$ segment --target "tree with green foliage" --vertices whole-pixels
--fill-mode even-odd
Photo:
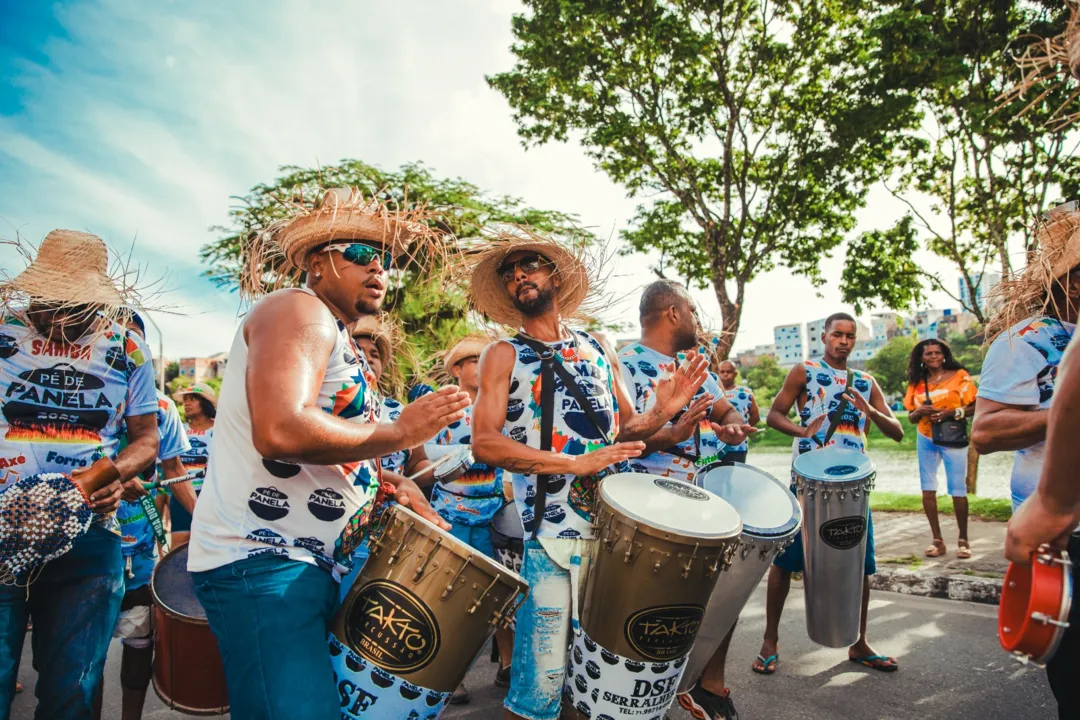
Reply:
[[[167,364],[165,370],[165,382],[168,383],[179,376],[179,361],[172,361]]]
[[[749,386],[753,391],[763,419],[768,412],[773,400],[782,388],[787,372],[779,366],[774,358],[765,356],[757,364],[741,368],[740,373],[745,384]]]
[[[888,190],[908,207],[908,213],[894,228],[857,239],[844,274],[849,286],[845,301],[883,300],[895,309],[919,302],[924,285],[946,293],[984,323],[987,309],[979,304],[976,289],[984,273],[995,270],[1006,276],[1014,270],[1015,256],[1009,249],[1020,240],[1028,250],[1034,245],[1034,218],[1059,196],[1073,196],[1080,187],[1080,161],[1067,128],[1047,124],[1062,107],[1079,107],[1071,86],[1059,84],[1028,97],[1014,97],[1002,106],[1002,95],[1017,78],[1016,55],[1027,44],[1060,32],[1068,18],[1068,7],[1058,2],[955,0],[887,0],[868,26],[868,35],[877,39],[874,61],[889,91],[914,103],[922,117],[921,127],[899,146],[909,156],[898,175],[885,184]],[[952,275],[944,277],[912,263],[911,253],[922,245],[954,264],[966,290],[961,297]],[[882,294],[877,283],[886,277],[892,278]],[[875,242],[885,236],[892,242]]]
[[[166,392],[171,397],[181,390],[190,386],[193,384],[192,380],[188,377],[178,375],[166,384]]]
[[[916,343],[916,339],[907,335],[898,335],[890,340],[867,361],[867,368],[877,381],[884,395],[890,399],[904,393],[908,384],[907,371],[911,353]]]
[[[230,213],[230,226],[213,228],[223,236],[201,248],[202,260],[211,266],[205,273],[221,287],[238,288],[248,238],[287,213],[279,199],[319,197],[324,188],[354,186],[394,207],[423,207],[432,214],[431,223],[459,243],[478,236],[485,227],[509,224],[529,225],[574,243],[592,243],[596,237],[579,227],[576,215],[534,208],[516,197],[490,194],[461,178],[440,178],[420,162],[408,164],[390,172],[357,160],[344,160],[334,166],[306,169],[287,165],[280,169],[281,175],[270,183],[255,185]],[[412,262],[392,270],[390,287],[384,306],[402,325],[404,345],[398,359],[404,378],[423,379],[437,364],[438,353],[446,349],[469,331],[466,299],[460,289],[429,282],[431,268]]]
[[[984,343],[985,339],[983,327],[979,326],[974,326],[961,333],[952,333],[945,339],[953,353],[955,359],[966,368],[971,375],[978,376],[981,372],[985,351]]]
[[[526,146],[578,137],[597,166],[634,196],[651,198],[639,207],[631,228],[622,234],[633,252],[659,252],[658,274],[672,274],[703,288],[711,284],[722,313],[720,357],[726,357],[739,327],[747,282],[780,264],[822,285],[819,261],[842,243],[864,203],[868,187],[891,169],[900,130],[914,121],[910,99],[880,91],[872,56],[875,42],[866,32],[863,17],[874,14],[877,4],[865,0],[801,3],[787,1],[735,0],[723,3],[683,0],[525,0],[527,12],[513,17],[515,67],[487,78],[508,100]]]

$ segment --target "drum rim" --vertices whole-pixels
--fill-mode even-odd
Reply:
[[[798,455],[792,462],[792,470],[794,474],[806,480],[831,483],[862,482],[867,478],[876,475],[876,463],[865,453],[843,448],[831,447],[822,448]],[[800,459],[823,452],[829,452],[834,453],[838,452],[849,453],[859,456],[866,463],[868,470],[865,474],[840,478],[814,473],[806,473],[801,471],[796,467]]]
[[[1068,621],[1073,599],[1073,576],[1071,566],[1063,565],[1061,569],[1062,575],[1062,590],[1061,599],[1055,619],[1064,622]],[[1055,655],[1067,629],[1066,627],[1054,626],[1053,634],[1044,652],[1035,661],[1043,664],[1048,663]],[[1060,550],[1056,555],[1068,558],[1068,554]]]
[[[508,576],[510,580],[515,581],[526,591],[529,587],[529,583],[520,575],[494,560],[423,518],[412,510],[397,503],[392,503],[385,512],[389,512],[395,509],[420,522],[416,527],[420,533],[430,537],[432,530],[444,539],[444,546],[449,540],[452,545],[468,549],[469,552],[459,556],[464,557],[471,554],[473,566],[482,566],[491,573],[493,577],[497,574]]]
[[[732,505],[715,494],[703,488],[697,488],[707,493],[726,506],[732,513],[736,522],[735,529],[722,535],[714,533],[694,533],[662,524],[651,518],[639,515],[619,503],[604,491],[608,480],[614,477],[627,476],[644,476],[656,479],[685,482],[677,479],[646,473],[616,473],[602,479],[599,486],[598,502],[602,502],[614,511],[634,522],[638,527],[638,531],[657,537],[674,536],[685,538],[692,542],[720,542],[737,538],[742,534],[743,528],[741,517]],[[692,487],[698,487],[693,483],[685,483]],[[656,532],[647,532],[652,529]]]
[[[157,590],[156,586],[159,570],[165,566],[165,561],[183,549],[188,548],[190,542],[185,542],[174,547],[155,563],[149,586],[154,605],[168,616],[194,625],[209,625],[208,619],[188,615],[173,608],[162,599]]]
[[[772,528],[765,528],[747,524],[739,512],[739,516],[743,523],[743,535],[764,540],[777,540],[796,533],[802,526],[802,516],[801,507],[798,500],[786,485],[774,476],[760,469],[745,463],[716,461],[701,468],[695,477],[695,485],[706,490],[703,484],[705,475],[722,467],[733,467],[750,470],[772,481],[783,490],[791,505],[792,515],[786,523]]]

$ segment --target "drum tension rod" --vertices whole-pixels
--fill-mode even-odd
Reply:
[[[680,564],[682,568],[682,577],[686,580],[689,576],[691,571],[691,567],[696,557],[700,544],[695,542],[694,548],[685,565]],[[685,557],[685,554],[679,553],[679,558]]]
[[[1067,628],[1071,625],[1066,621],[1061,621],[1051,617],[1041,612],[1033,612],[1030,616],[1032,620],[1045,624],[1053,625],[1062,628]]]
[[[501,573],[496,575],[489,584],[478,597],[474,599],[467,612],[470,615],[474,614],[476,610],[480,605],[483,599],[502,577]]]
[[[472,563],[472,555],[470,554],[461,567],[447,585],[441,595],[440,599],[445,599],[456,590],[455,586],[467,567]]]
[[[618,540],[618,528],[612,529],[614,515],[608,515],[601,532],[604,549],[611,552]]]
[[[631,534],[623,539],[627,542],[627,549],[624,555],[624,564],[632,564],[634,559],[633,555],[634,543],[633,541],[636,535],[638,529],[636,525],[632,527]],[[640,542],[637,546],[641,547]]]
[[[654,562],[652,571],[657,574],[664,564],[671,558],[671,552],[662,551],[655,548],[650,548],[650,553],[653,555],[654,559],[658,557]]]
[[[393,567],[401,556],[409,534],[415,525],[415,522],[410,522],[408,527],[404,530],[400,541],[397,546],[388,558],[388,566]]]
[[[430,551],[425,558],[422,554],[423,560],[414,572],[413,582],[416,583],[421,579],[426,571],[427,566],[434,556],[438,549],[441,545],[442,541],[442,537],[437,537]],[[436,564],[435,568],[437,569],[438,565]]]

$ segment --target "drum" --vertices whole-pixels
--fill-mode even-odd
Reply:
[[[506,569],[402,506],[392,505],[385,510],[369,539],[371,554],[336,615],[329,640],[331,659],[338,681],[342,718],[361,717],[375,702],[380,717],[436,718],[493,631],[510,623],[528,591],[528,585],[518,574]]]
[[[792,543],[801,525],[801,512],[798,502],[786,485],[767,473],[742,463],[723,465],[713,463],[702,468],[697,474],[696,483],[729,503],[738,512],[743,524],[738,549],[729,568],[709,601],[696,642],[688,660],[679,691],[687,692],[701,674],[716,649],[734,625],[746,604],[776,557]]]
[[[567,668],[564,694],[567,712],[575,718],[662,718],[674,698],[686,660],[704,616],[705,608],[721,574],[730,566],[742,527],[737,511],[720,497],[682,481],[635,472],[609,475],[600,484],[596,513],[597,545],[585,588],[579,633],[575,633]]]
[[[224,715],[230,710],[224,671],[216,639],[209,626],[205,611],[196,597],[192,577],[187,569],[188,545],[182,544],[164,556],[155,568],[150,585],[154,606],[155,637],[154,648],[153,686],[160,699],[170,708],[186,714],[199,715]]]
[[[512,501],[503,506],[492,518],[490,528],[490,534],[495,553],[496,559],[506,567],[520,574],[523,560],[524,546],[524,528],[516,504]]]
[[[865,573],[866,532],[869,514],[869,494],[874,485],[875,467],[869,457],[860,452],[832,447],[828,447],[798,456],[793,463],[793,474],[803,516],[804,583],[807,629],[811,639],[821,645],[837,648],[850,646],[858,640],[861,615],[861,603]]]
[[[1069,625],[1068,619],[1073,600],[1073,581],[1070,558],[1064,551],[1053,551],[1044,545],[1035,555],[1030,566],[1010,564],[1004,581],[999,608],[998,628],[999,639],[1003,648],[1025,662],[1030,661],[1042,667],[1052,659]]]

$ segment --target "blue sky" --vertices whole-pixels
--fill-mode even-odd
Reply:
[[[165,277],[170,290],[162,301],[178,312],[153,315],[163,330],[166,356],[199,355],[228,349],[237,320],[238,300],[202,279],[198,248],[214,237],[209,227],[225,223],[232,197],[273,178],[281,164],[309,166],[353,157],[388,168],[419,159],[442,175],[461,176],[490,191],[520,196],[535,206],[575,212],[601,235],[615,237],[632,213],[635,202],[594,168],[575,143],[523,150],[503,98],[486,86],[483,75],[510,68],[510,16],[518,6],[507,0],[396,3],[248,1],[244,2],[92,0],[53,3],[0,0],[0,238],[18,234],[35,244],[56,226],[92,231],[136,261],[149,279]],[[771,341],[772,325],[822,317],[838,308],[838,294],[827,287],[819,298],[807,282],[778,269],[752,283],[737,348]],[[621,292],[650,281],[646,261],[618,258],[614,278]],[[863,215],[882,226],[902,210],[875,192],[874,207]],[[609,311],[609,320],[634,321],[636,296]],[[719,319],[715,298],[708,292],[697,294],[706,314]],[[0,250],[0,268],[17,272],[18,260]],[[826,272],[839,278],[840,261],[826,261]]]

